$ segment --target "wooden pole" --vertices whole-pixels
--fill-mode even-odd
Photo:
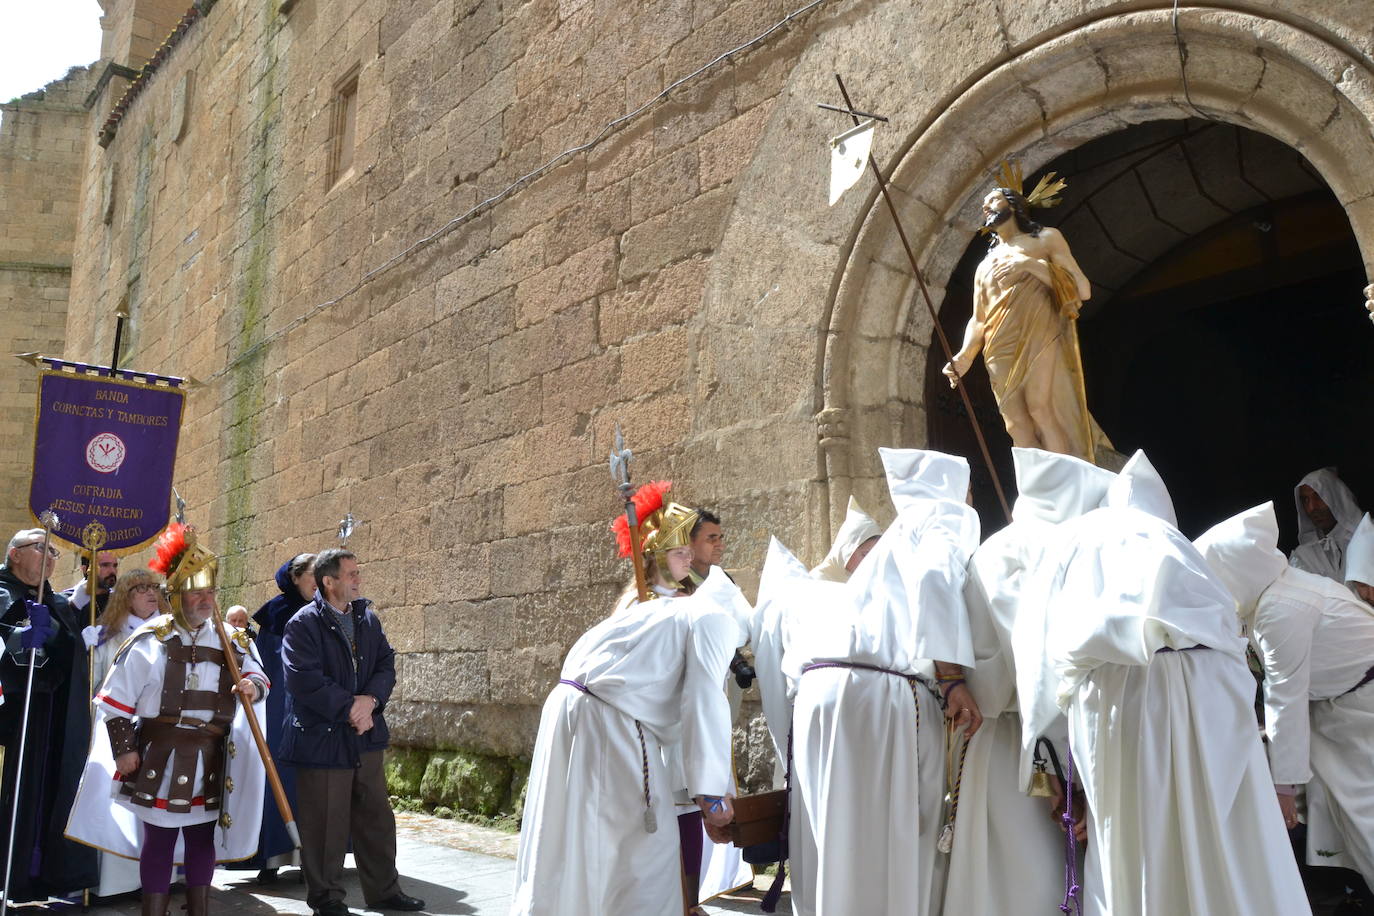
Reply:
[[[888,189],[888,184],[873,155],[869,154],[868,163],[877,181],[877,185],[891,217],[930,316],[936,334],[947,362],[953,364],[953,350],[942,326],[915,256]],[[971,400],[956,370],[956,387],[960,394],[1001,507],[1008,522],[1011,522],[1011,509],[994,464],[982,430],[975,415]],[[847,110],[856,126],[861,122],[854,112],[854,107],[840,74],[835,74],[836,79]]]
[[[301,842],[295,819],[251,701],[242,692],[238,692],[238,697],[245,711],[252,736],[265,766],[267,778],[286,829],[296,848],[301,848]],[[213,619],[224,652],[225,662],[235,686],[243,679],[234,655],[233,644],[228,634],[217,603],[213,607]]]

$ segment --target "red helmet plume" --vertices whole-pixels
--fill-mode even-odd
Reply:
[[[641,525],[652,514],[663,507],[665,494],[671,489],[672,481],[651,481],[639,487],[632,498],[636,511],[636,517]],[[628,520],[623,512],[613,520],[611,527],[614,532],[620,557],[625,558],[631,555],[632,548]]]
[[[186,526],[177,522],[171,522],[155,544],[156,557],[148,563],[149,568],[165,577],[169,575],[180,555],[187,549],[186,538]]]

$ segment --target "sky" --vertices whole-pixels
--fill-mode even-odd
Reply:
[[[46,84],[62,77],[70,67],[88,65],[99,59],[101,32],[99,24],[101,10],[97,0],[0,0],[0,104],[41,88]]]

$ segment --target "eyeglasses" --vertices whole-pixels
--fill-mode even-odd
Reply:
[[[150,592],[156,592],[161,588],[156,584],[146,583],[133,586],[129,589],[131,593]]]
[[[16,549],[33,548],[43,553],[43,544],[40,542],[32,542],[27,544],[21,545]],[[48,556],[52,558],[57,558],[61,556],[60,552],[56,547],[48,546],[47,551]]]

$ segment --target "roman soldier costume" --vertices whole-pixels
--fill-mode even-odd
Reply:
[[[101,721],[93,731],[92,750],[68,828],[70,837],[114,854],[140,859],[145,913],[161,916],[166,906],[166,881],[173,860],[187,864],[189,916],[204,913],[212,864],[249,857],[255,851],[261,815],[264,769],[254,750],[214,621],[189,619],[183,608],[183,593],[214,588],[218,562],[212,553],[195,542],[193,531],[174,523],[162,537],[150,567],[166,576],[173,613],[156,617],[138,629],[120,650],[94,701]],[[260,702],[270,686],[250,641],[237,630],[230,643],[241,673],[255,684]],[[121,777],[113,764],[130,753],[138,755],[136,769]],[[207,877],[202,886],[190,871],[205,859]]]

